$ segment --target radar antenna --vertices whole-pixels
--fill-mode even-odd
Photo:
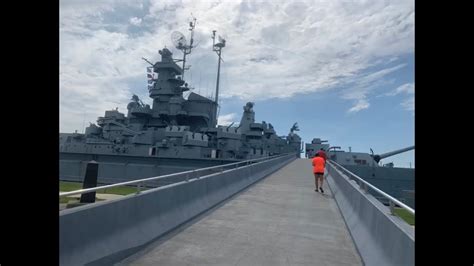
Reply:
[[[181,61],[183,62],[182,69],[182,73],[181,77],[184,81],[184,74],[185,70],[190,69],[185,67],[186,60],[186,56],[191,53],[193,47],[194,38],[193,40],[194,33],[194,29],[196,25],[196,18],[193,17],[192,21],[188,23],[190,27],[188,31],[191,31],[190,41],[189,44],[188,44],[184,35],[180,32],[176,31],[172,33],[171,38],[173,44],[177,49],[182,51],[183,53],[183,59],[181,60],[175,60],[177,61]]]
[[[171,39],[176,48],[180,50],[184,50],[185,49],[187,45],[186,43],[186,39],[184,35],[180,32],[176,31],[174,31],[171,36]]]

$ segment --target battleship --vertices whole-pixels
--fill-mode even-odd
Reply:
[[[86,127],[84,133],[60,133],[59,139],[60,169],[60,181],[82,181],[87,163],[93,160],[99,163],[98,183],[106,184],[139,179],[257,158],[293,153],[299,157],[303,146],[300,136],[295,132],[299,130],[297,123],[293,124],[287,136],[278,136],[272,124],[264,121],[260,123],[255,121],[254,102],[248,102],[244,107],[239,126],[232,124],[224,126],[217,124],[220,66],[222,50],[226,45],[226,40],[220,37],[216,40],[216,31],[212,31],[213,50],[218,56],[217,78],[215,98],[211,99],[194,92],[190,92],[191,88],[184,80],[186,58],[191,52],[193,47],[193,31],[196,24],[195,18],[190,24],[191,37],[189,43],[180,32],[173,32],[171,39],[176,48],[183,53],[183,59],[174,59],[171,51],[165,47],[159,51],[162,60],[154,63],[142,58],[152,66],[147,68],[148,86],[148,94],[153,101],[152,106],[143,103],[137,95],[133,95],[127,106],[127,113],[120,113],[118,109],[105,111],[105,116],[97,118],[97,124],[93,123]],[[176,62],[183,62],[181,67]],[[183,95],[189,93],[187,99]]]
[[[97,183],[106,184],[141,179],[135,182],[138,190],[128,196],[64,210],[59,212],[59,261],[61,265],[82,265],[181,264],[186,261],[193,264],[272,265],[286,265],[290,264],[313,265],[317,262],[324,264],[367,265],[414,265],[415,228],[394,215],[396,204],[414,215],[414,211],[389,195],[382,198],[364,183],[350,178],[355,174],[376,187],[413,207],[415,198],[403,194],[414,190],[414,169],[398,168],[391,163],[382,165],[380,161],[406,151],[413,150],[414,146],[380,154],[346,151],[317,137],[305,145],[298,133],[298,124],[294,123],[286,136],[278,136],[271,123],[257,122],[253,102],[244,104],[240,124],[218,125],[220,61],[226,41],[212,32],[212,49],[218,56],[216,90],[213,99],[194,93],[185,81],[186,59],[193,49],[194,20],[190,24],[191,37],[189,43],[179,31],[172,34],[173,45],[184,54],[182,59],[175,59],[172,52],[166,47],[158,51],[162,58],[154,64],[147,60],[148,94],[153,101],[151,105],[146,104],[136,95],[132,95],[125,114],[116,110],[109,110],[86,128],[84,133],[60,133],[60,181],[83,181],[87,164],[91,161],[98,162],[98,171],[88,176],[98,177]],[[314,192],[310,159],[295,159],[304,151],[307,158],[312,158],[319,149],[326,149],[328,159],[327,194]],[[144,184],[143,178],[155,176],[161,181],[164,175],[200,168],[200,171],[180,173],[174,176],[186,176],[185,182]],[[103,190],[104,186],[60,193],[60,197],[91,194]],[[375,199],[389,200],[391,208],[386,208]],[[208,174],[207,166],[217,166],[218,171]],[[232,169],[223,170],[227,163],[246,161],[231,165]],[[142,192],[141,186],[159,187]],[[252,159],[262,159],[262,162],[253,164]],[[84,189],[89,184],[84,180]],[[227,201],[238,200],[228,205]]]
[[[344,151],[338,146],[331,146],[327,140],[322,140],[319,138],[314,138],[310,143],[306,143],[305,148],[305,158],[312,158],[321,149],[326,150],[328,158],[341,165],[371,184],[393,196],[414,209],[414,186],[415,170],[411,168],[407,168],[395,167],[393,162],[382,164],[381,160],[395,155],[415,149],[415,145],[381,154],[375,154],[371,148],[370,153],[354,152],[349,148],[348,152]],[[380,197],[375,192],[374,197]],[[380,198],[378,199],[385,203],[384,199]]]

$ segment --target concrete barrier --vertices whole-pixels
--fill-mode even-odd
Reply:
[[[414,228],[398,217],[390,214],[390,210],[373,196],[362,191],[354,180],[349,180],[349,178],[339,170],[328,164],[328,170],[329,174],[327,181],[333,193],[334,197],[364,263],[369,266],[376,265],[389,265],[405,266],[414,265]]]
[[[203,177],[144,191],[140,194],[129,195],[121,199],[97,203],[66,210],[60,212],[60,265],[110,265],[136,252],[145,245],[209,209],[294,160],[296,156],[287,156],[213,174]]]

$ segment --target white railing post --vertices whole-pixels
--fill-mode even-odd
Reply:
[[[137,184],[137,193],[135,194],[140,194],[141,192],[141,184],[143,183],[139,182]]]

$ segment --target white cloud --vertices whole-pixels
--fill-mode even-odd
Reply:
[[[130,17],[130,22],[132,25],[139,26],[141,24],[142,20],[141,18],[133,17],[131,19]]]
[[[407,83],[398,87],[394,90],[386,94],[388,96],[392,96],[397,95],[401,93],[412,94],[414,94],[414,83]]]
[[[410,95],[409,97],[404,99],[400,104],[405,110],[410,111],[414,111],[414,92],[415,88],[414,83],[406,83],[396,88],[396,89],[390,92],[385,94],[385,96],[394,96],[399,94]]]
[[[203,94],[211,94],[215,87],[215,78],[217,67],[217,58],[211,49],[212,41],[210,37],[212,30],[227,38],[227,45],[223,51],[220,98],[225,99],[234,96],[253,101],[274,98],[287,98],[296,94],[325,91],[347,84],[355,84],[357,89],[344,91],[345,98],[356,102],[352,110],[361,110],[369,106],[367,95],[372,90],[370,86],[385,76],[384,71],[376,75],[367,74],[367,69],[414,52],[414,0],[386,2],[376,0],[359,2],[345,1],[208,1],[175,0],[131,1],[61,1],[60,3],[60,91],[61,131],[71,131],[82,126],[82,117],[77,123],[77,109],[87,109],[86,121],[93,121],[107,109],[116,107],[124,108],[132,93],[136,93],[145,101],[152,102],[147,96],[145,69],[147,65],[140,57],[155,61],[159,59],[157,51],[165,46],[172,49],[170,36],[173,31],[181,31],[189,38],[188,24],[191,13],[198,19],[195,34],[195,43],[199,43],[187,60],[192,67],[186,74],[185,80]],[[174,57],[179,58],[183,55],[173,48]]]
[[[227,126],[231,124],[233,122],[238,123],[237,119],[238,120],[239,119],[236,113],[229,113],[231,114],[221,115],[218,118],[218,124],[220,125]]]
[[[353,107],[348,110],[348,112],[357,112],[368,108],[371,105],[365,99],[361,99],[357,101],[357,102]]]
[[[354,100],[355,102],[354,106],[349,109],[348,112],[357,112],[361,110],[367,109],[370,105],[367,98],[369,93],[370,93],[375,89],[387,83],[384,79],[385,76],[402,68],[406,65],[405,64],[401,64],[392,67],[383,69],[375,72],[364,75],[357,76],[357,77],[348,79],[347,85],[349,88],[342,91],[342,99]]]

